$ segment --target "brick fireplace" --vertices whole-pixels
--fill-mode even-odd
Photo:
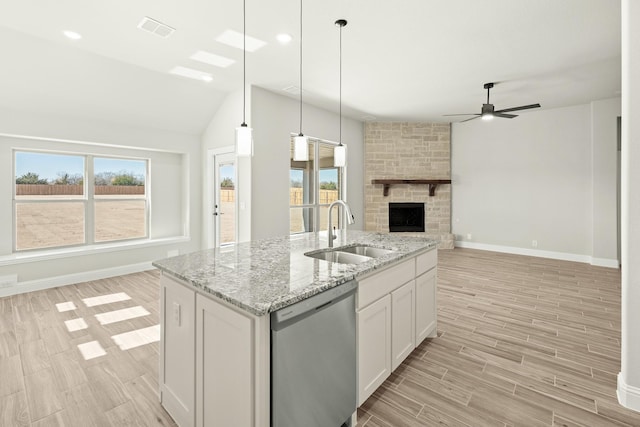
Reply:
[[[434,196],[429,196],[430,186],[423,184],[394,184],[387,189],[388,195],[384,195],[384,185],[372,184],[372,180],[439,180],[451,178],[450,157],[450,125],[446,123],[376,122],[366,122],[365,127],[365,229],[369,231],[389,232],[389,203],[425,203],[424,214],[425,231],[402,234],[426,236],[438,241],[441,249],[453,248],[453,236],[451,232],[451,184],[440,184],[435,187]]]

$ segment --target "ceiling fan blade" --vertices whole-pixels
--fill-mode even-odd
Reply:
[[[475,115],[477,116],[471,118],[460,121],[459,123],[461,123],[476,119],[480,117],[480,114]]]
[[[507,112],[523,110],[527,109],[538,108],[540,107],[540,104],[530,104],[532,105],[528,105],[517,107],[509,108],[496,111],[493,113],[503,113]]]
[[[494,113],[495,118],[496,117],[507,118],[514,118],[518,116],[516,115],[510,114],[498,113]]]
[[[442,116],[454,116],[471,115],[480,115],[476,113],[464,113],[462,114],[446,114]]]

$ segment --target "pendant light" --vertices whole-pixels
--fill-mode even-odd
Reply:
[[[335,25],[340,27],[340,45],[339,52],[340,54],[339,77],[339,144],[334,149],[334,167],[344,167],[346,164],[346,147],[342,143],[342,28],[347,25],[347,21],[343,19],[335,20]]]
[[[298,135],[294,137],[294,161],[309,161],[308,144],[308,138],[302,134],[303,95],[302,73],[303,65],[303,50],[302,46],[303,34],[303,2],[300,0],[300,110],[299,133]]]
[[[246,110],[246,0],[243,0],[243,120],[241,125],[236,128],[236,156],[253,156],[253,149],[252,128],[248,127],[245,120]]]

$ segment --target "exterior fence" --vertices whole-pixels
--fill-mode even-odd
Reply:
[[[83,195],[83,185],[35,184],[16,184],[16,195],[21,196],[44,196],[75,195]],[[145,194],[145,186],[107,185],[109,186],[97,185],[95,188],[95,194],[100,195],[141,195]]]
[[[338,199],[338,190],[320,190],[320,196],[319,204],[329,204]],[[303,204],[303,188],[290,188],[290,206],[299,205]],[[221,202],[235,202],[235,190],[222,188],[220,196],[221,198]]]
[[[319,196],[319,204],[329,204],[338,199],[338,190],[322,190],[321,188]],[[290,188],[290,205],[303,205],[303,188]]]

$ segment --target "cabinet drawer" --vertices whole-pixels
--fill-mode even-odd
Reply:
[[[382,271],[364,279],[358,281],[358,288],[357,309],[363,308],[382,297],[390,293],[394,290],[411,280],[415,278],[415,259],[412,258],[397,265]]]
[[[437,249],[433,249],[416,257],[416,277],[430,270],[435,267],[436,267],[437,263]]]

